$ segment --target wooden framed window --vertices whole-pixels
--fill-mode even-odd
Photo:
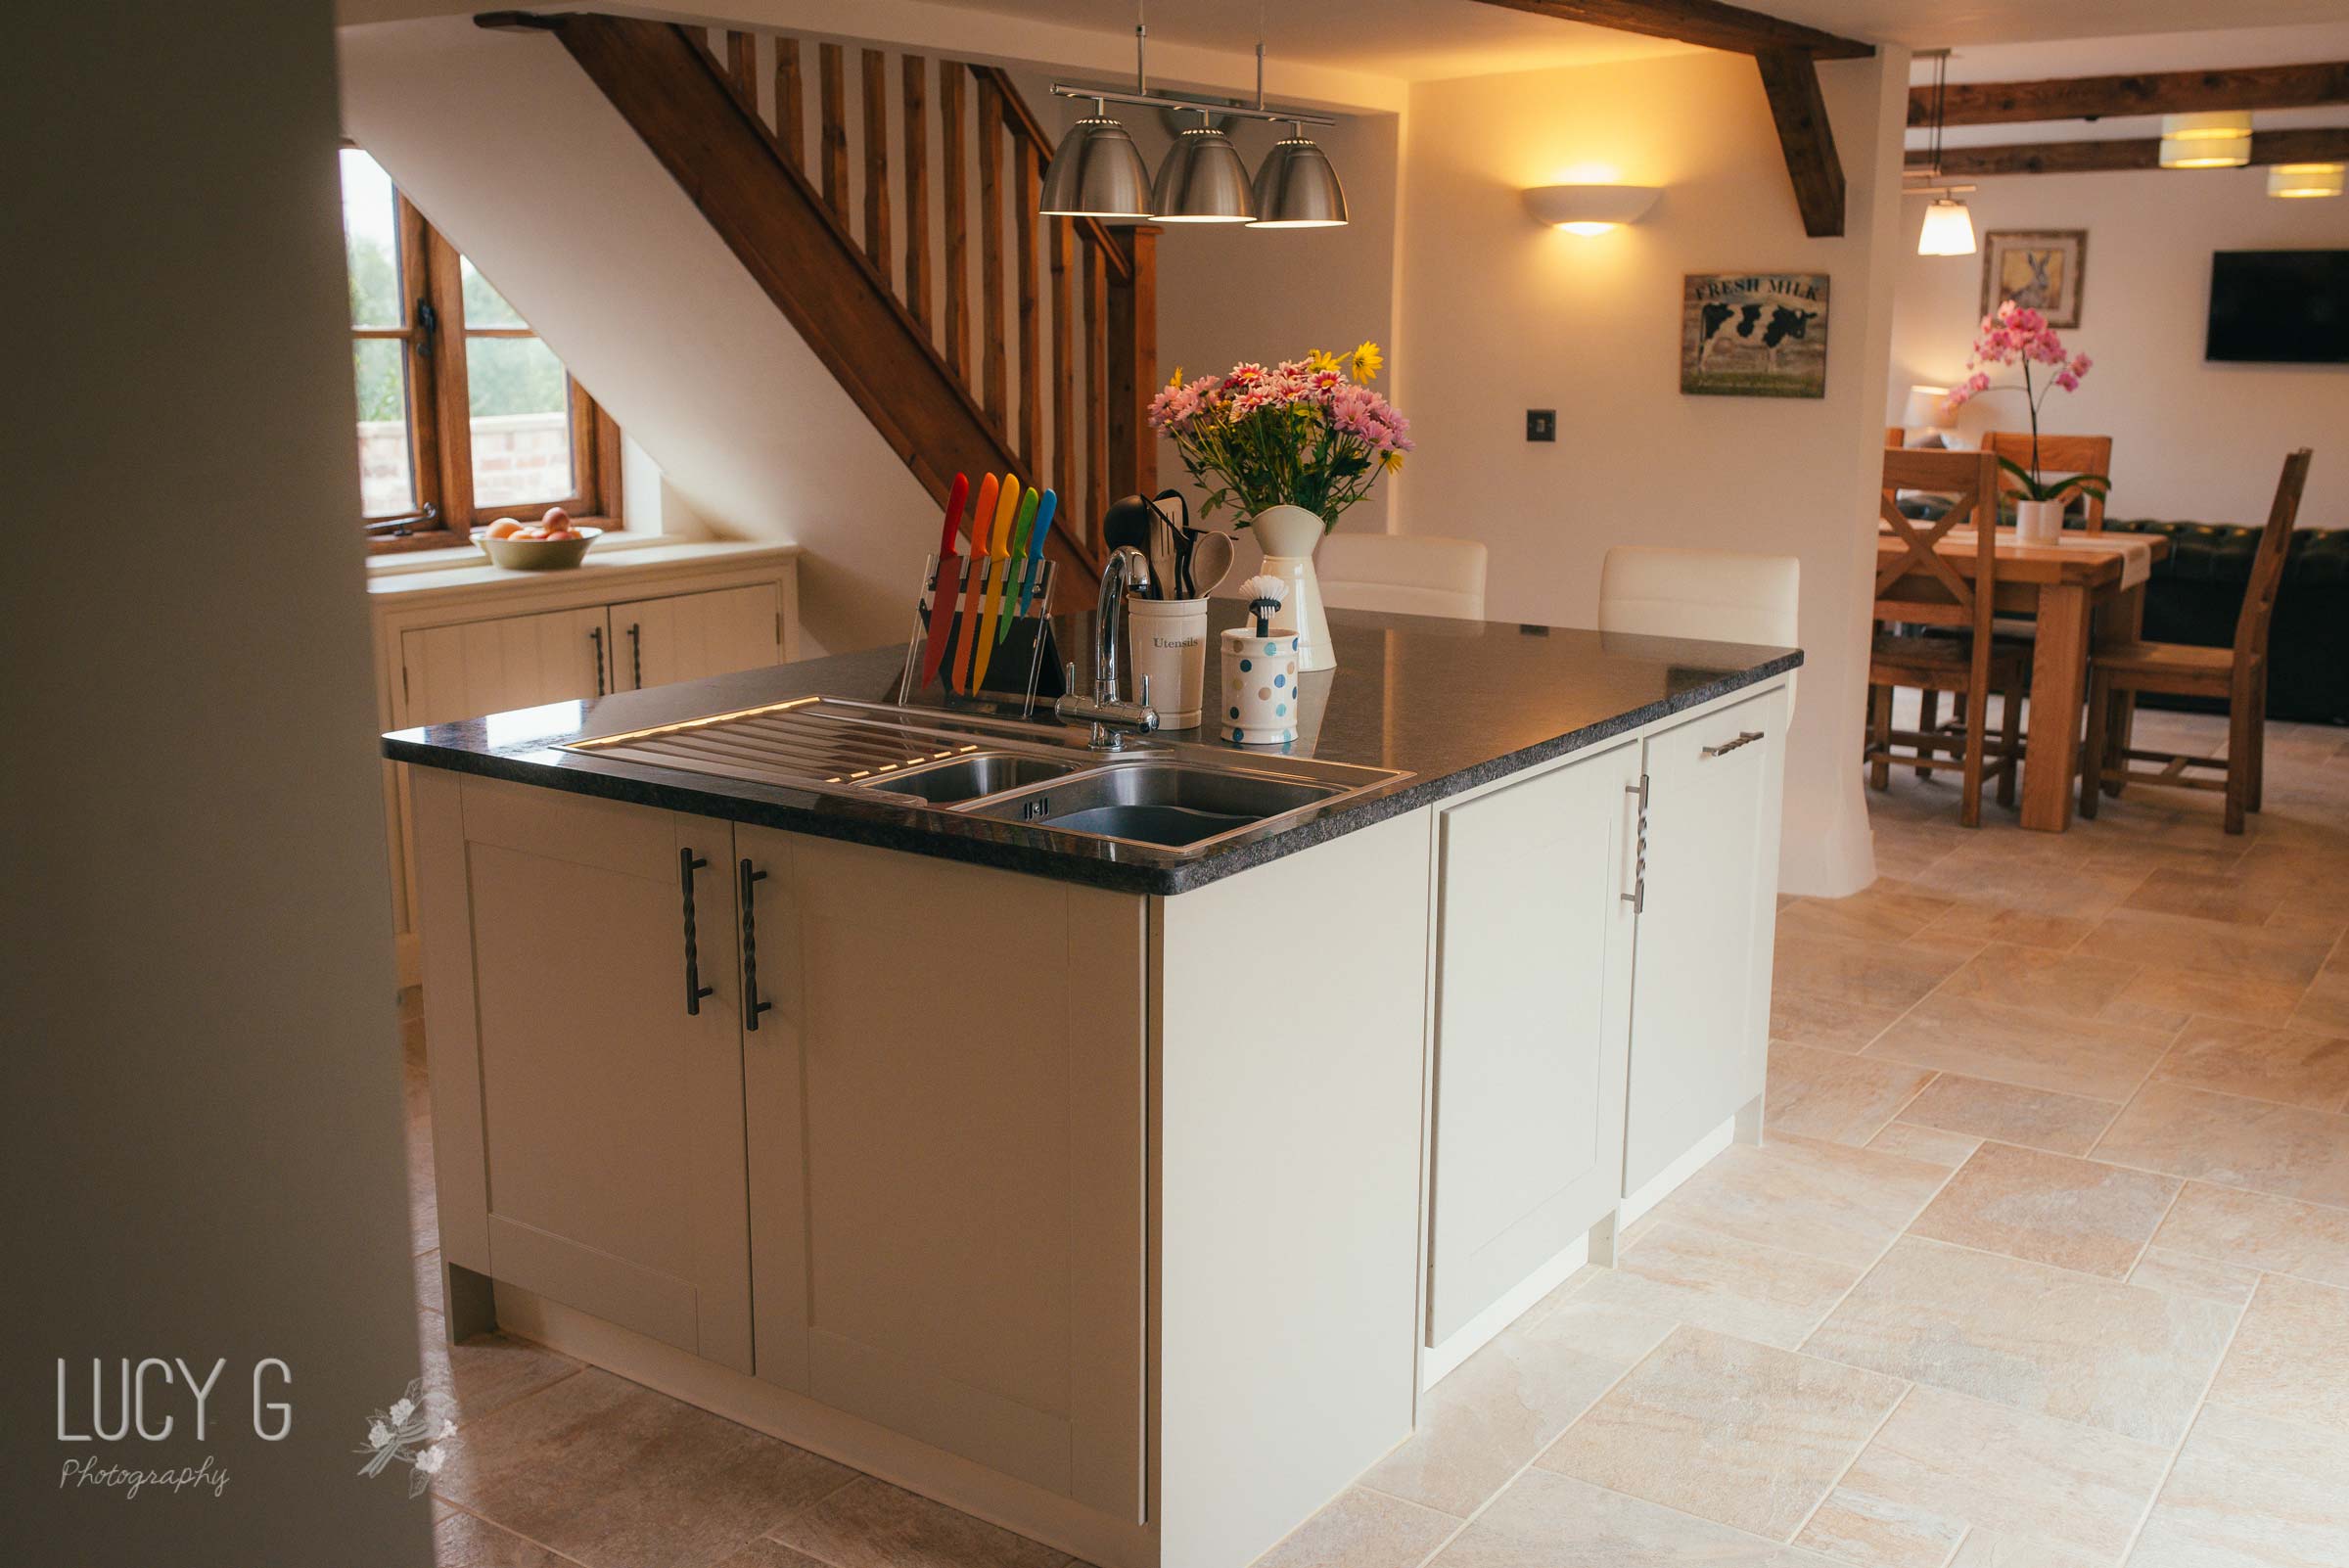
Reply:
[[[463,542],[469,529],[507,515],[532,522],[552,505],[606,529],[620,526],[620,435],[617,427],[487,279],[432,227],[365,151],[345,146],[341,159],[361,479],[361,520],[372,552],[443,547]]]

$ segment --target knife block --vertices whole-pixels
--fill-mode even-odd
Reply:
[[[1016,701],[1022,717],[1033,715],[1037,696],[1054,699],[1066,691],[1063,667],[1051,624],[1051,601],[1057,566],[1047,559],[1036,563],[1040,575],[1025,615],[1014,615],[1020,581],[1015,571],[997,618],[1009,623],[990,657],[989,669],[976,690],[954,691],[947,671],[968,667],[973,623],[986,623],[984,591],[979,607],[967,612],[957,607],[945,627],[946,647],[934,682],[945,703],[976,702],[991,707]],[[931,613],[936,593],[944,590],[959,599],[965,594],[974,561],[953,556],[949,580],[942,584],[940,559],[932,554],[927,560],[897,701],[901,705],[911,702],[929,652]],[[990,569],[1001,565],[990,558]]]

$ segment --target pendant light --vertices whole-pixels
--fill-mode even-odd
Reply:
[[[1968,255],[1977,253],[1977,244],[1970,211],[1963,202],[1956,199],[1955,188],[1944,187],[1936,191],[1929,188],[1912,194],[1933,194],[1936,198],[1927,209],[1918,239],[1918,255]],[[1950,50],[1934,50],[1935,69],[1930,144],[1930,178],[1939,181],[1943,175],[1942,145],[1946,101],[1946,73]]]
[[[1306,136],[1303,123],[1291,121],[1292,135],[1277,141],[1260,165],[1253,190],[1257,214],[1252,227],[1292,229],[1342,226],[1349,221],[1344,190],[1332,164],[1318,145]],[[1263,14],[1260,6],[1260,36],[1256,47],[1257,110],[1265,110]]]
[[[2274,198],[2296,199],[2338,197],[2344,193],[2344,175],[2349,168],[2340,162],[2282,164],[2272,167],[2268,174],[2267,195]]]
[[[1151,193],[1151,216],[1160,223],[1246,223],[1257,218],[1252,183],[1243,160],[1227,136],[1214,125],[1209,111],[1200,110],[1202,124],[1183,130],[1162,163]]]
[[[2247,111],[2223,111],[2163,115],[2158,163],[2165,168],[2243,167],[2250,161],[2252,122]]]
[[[1039,211],[1045,215],[1107,218],[1147,218],[1150,214],[1151,181],[1148,168],[1124,125],[1107,115],[1106,104],[1096,100],[1094,113],[1071,126],[1044,174]]]
[[[1163,223],[1241,223],[1269,228],[1329,227],[1349,221],[1343,187],[1323,151],[1305,134],[1304,126],[1336,124],[1330,116],[1267,106],[1264,100],[1262,21],[1258,44],[1258,90],[1255,108],[1150,92],[1146,72],[1146,30],[1141,0],[1136,0],[1136,80],[1133,92],[1052,83],[1055,96],[1092,101],[1094,113],[1071,128],[1045,174],[1040,210],[1045,214],[1147,219]],[[1200,124],[1181,128],[1153,181],[1124,129],[1107,112],[1110,104],[1142,106],[1200,116]],[[1224,116],[1287,123],[1295,133],[1276,144],[1253,180],[1242,157],[1216,121]]]

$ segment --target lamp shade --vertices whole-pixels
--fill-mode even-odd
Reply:
[[[2159,163],[2163,168],[2213,168],[2245,166],[2250,161],[2251,140],[2248,135],[2234,137],[2161,138]]]
[[[2272,197],[2290,199],[2336,197],[2343,194],[2345,166],[2339,163],[2276,164],[2268,173],[2267,194]]]
[[[2250,136],[2253,128],[2250,113],[2243,111],[2217,111],[2167,115],[2162,117],[2161,134],[2164,139],[2179,140],[2226,139],[2242,138]]]
[[[1957,422],[1957,413],[1947,402],[1949,388],[1920,385],[1911,386],[1902,423],[1905,428],[1945,430],[1954,427]]]
[[[1653,208],[1663,192],[1659,187],[1605,184],[1577,184],[1530,188],[1522,193],[1526,210],[1536,221],[1577,234],[1593,235],[1639,220]]]
[[[1935,201],[1928,207],[1920,233],[1917,250],[1919,255],[1959,255],[1976,254],[1977,246],[1969,209],[1964,203],[1945,197]]]
[[[1349,222],[1344,189],[1326,155],[1314,142],[1301,135],[1276,142],[1260,166],[1254,185],[1255,228],[1307,228],[1340,226]]]
[[[1161,164],[1151,195],[1151,214],[1157,222],[1249,222],[1257,217],[1251,179],[1239,152],[1221,131],[1204,125],[1182,131]]]
[[[1143,218],[1150,216],[1151,182],[1148,168],[1124,127],[1116,119],[1092,115],[1077,122],[1067,133],[1044,174],[1039,210],[1046,215]]]

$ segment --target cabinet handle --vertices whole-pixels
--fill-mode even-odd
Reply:
[[[1635,785],[1625,785],[1625,793],[1636,800],[1635,874],[1633,891],[1619,894],[1619,900],[1633,904],[1635,916],[1644,912],[1644,874],[1649,776],[1642,771]]]
[[[700,981],[694,873],[708,864],[707,859],[695,855],[690,848],[680,848],[679,855],[684,951],[685,1010],[688,1015],[699,1016],[701,999],[714,994],[714,988],[702,986]]]
[[[755,918],[755,884],[767,879],[767,873],[755,869],[752,860],[745,856],[738,864],[741,948],[741,980],[743,1002],[742,1028],[749,1033],[758,1031],[760,1015],[773,1007],[773,1002],[759,997]]]
[[[1707,746],[1701,749],[1701,758],[1708,759],[1719,757],[1764,738],[1764,731],[1745,731],[1738,734],[1734,739],[1716,745]]]
[[[588,636],[592,646],[595,669],[596,694],[599,698],[607,694],[605,670],[604,645],[605,633],[601,626],[589,628]]]
[[[641,648],[640,625],[632,623],[628,628],[631,661],[632,688],[641,690],[643,686],[641,664]]]

